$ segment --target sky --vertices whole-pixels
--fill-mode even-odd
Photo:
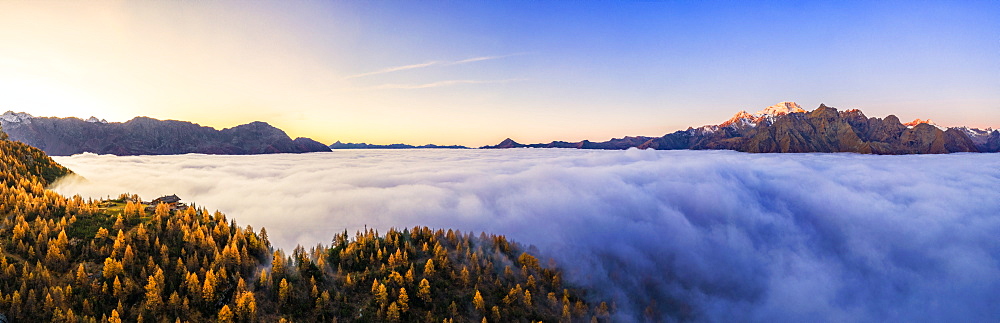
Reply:
[[[1000,316],[1000,202],[1000,154],[963,153],[940,155],[877,156],[854,154],[750,154],[727,151],[602,151],[565,149],[425,150],[353,150],[303,154],[122,156],[86,154],[53,158],[78,174],[55,182],[52,189],[62,194],[99,198],[131,191],[146,200],[175,193],[185,202],[222,211],[241,226],[266,227],[270,242],[287,251],[297,244],[307,247],[330,243],[334,232],[423,226],[499,234],[530,247],[544,264],[551,259],[564,270],[564,281],[586,289],[591,297],[616,303],[616,322],[639,322],[647,305],[666,321],[724,322],[733,321],[758,322],[991,322]],[[677,317],[676,304],[685,304],[693,318]]]
[[[258,120],[273,124],[294,137],[303,136],[326,142],[489,145],[509,137],[521,142],[602,140],[629,135],[659,136],[694,125],[717,124],[743,109],[753,112],[782,101],[796,101],[809,111],[822,103],[842,109],[860,108],[869,116],[897,115],[903,121],[927,117],[944,126],[1000,127],[1000,1],[765,1],[752,3],[723,1],[600,2],[494,1],[203,1],[4,1],[0,3],[0,110],[25,111],[37,116],[90,116],[125,122],[135,116],[189,121],[221,129]]]

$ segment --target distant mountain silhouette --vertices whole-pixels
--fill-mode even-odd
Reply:
[[[490,146],[482,146],[481,149],[527,148],[565,148],[588,149],[621,150],[636,147],[650,140],[654,139],[654,137],[648,137],[639,136],[635,137],[616,138],[603,142],[593,142],[586,140],[576,142],[554,141],[549,143],[529,144],[521,144],[508,138],[496,145]]]
[[[469,147],[458,145],[440,145],[430,144],[417,146],[399,143],[397,144],[381,145],[362,143],[343,143],[338,141],[328,147],[331,149],[468,149]]]
[[[574,143],[556,141],[546,144],[520,144],[508,138],[499,144],[480,148],[517,148],[522,147],[545,148],[622,149],[632,148],[666,150],[681,149],[725,149],[745,152],[764,153],[849,152],[872,154],[930,154],[960,152],[1000,152],[1000,131],[958,127],[944,129],[935,125],[928,120],[917,120],[903,125],[896,116],[891,115],[883,119],[866,117],[861,111],[856,109],[840,112],[836,109],[822,104],[815,110],[807,112],[792,102],[783,102],[754,114],[741,111],[729,120],[718,125],[711,125],[674,132],[658,138],[638,137],[628,137],[602,142],[583,141]]]
[[[291,139],[285,132],[264,122],[255,122],[221,130],[189,122],[172,120],[161,120],[145,117],[137,117],[124,123],[109,122],[92,117],[90,119],[34,117],[26,113],[16,113],[9,111],[0,116],[0,124],[11,139],[36,147],[51,155],[71,155],[85,152],[120,155],[163,155],[192,153],[241,155],[246,154],[294,153],[330,151],[327,146],[309,138]]]

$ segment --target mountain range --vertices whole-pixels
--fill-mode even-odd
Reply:
[[[577,142],[555,141],[549,143],[521,144],[509,138],[495,145],[479,147],[488,149],[523,148],[627,149],[631,148],[667,150],[684,149],[721,149],[759,153],[850,152],[870,154],[913,154],[971,152],[1000,152],[1000,130],[963,127],[940,128],[930,120],[919,119],[903,124],[894,114],[884,118],[868,117],[856,109],[841,111],[822,104],[815,110],[807,111],[794,102],[782,102],[753,113],[741,111],[719,125],[708,125],[669,133],[661,137],[629,136],[598,142],[586,140]],[[291,139],[285,132],[266,123],[258,121],[221,130],[189,122],[138,117],[126,122],[110,122],[92,116],[86,120],[74,118],[35,117],[27,113],[8,111],[0,116],[0,127],[10,138],[41,149],[50,155],[71,155],[85,152],[120,155],[157,155],[195,153],[214,154],[252,154],[317,152],[346,149],[469,148],[461,146],[391,144],[387,145],[337,142],[328,146],[314,140],[302,137]]]
[[[782,102],[753,114],[742,111],[723,123],[678,131],[659,137],[627,137],[601,142],[582,141],[578,142],[555,141],[545,144],[520,144],[509,138],[496,145],[480,148],[568,148],[591,149],[626,149],[631,148],[667,150],[682,149],[725,149],[745,152],[764,153],[846,152],[870,154],[928,154],[962,152],[1000,152],[1000,131],[989,129],[984,130],[965,127],[942,128],[928,120],[918,119],[905,124],[892,114],[885,118],[867,117],[858,109],[840,111],[822,104],[814,111],[806,111],[794,102]]]
[[[264,122],[254,122],[220,130],[185,121],[161,120],[145,117],[137,117],[125,122],[111,122],[93,117],[88,119],[36,117],[23,112],[17,113],[10,111],[0,115],[0,125],[10,138],[38,148],[50,155],[71,155],[85,152],[120,155],[157,155],[195,153],[214,154],[244,154],[299,153],[323,151],[330,151],[329,147],[312,139],[300,137],[293,140],[283,131]]]
[[[469,147],[458,145],[443,145],[427,144],[418,146],[400,143],[394,144],[382,145],[362,143],[342,143],[341,141],[337,141],[329,146],[330,149],[469,149]]]

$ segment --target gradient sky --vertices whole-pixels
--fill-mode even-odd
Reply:
[[[822,103],[840,108],[861,108],[868,116],[898,115],[900,119],[929,118],[944,126],[1000,127],[1000,1],[912,1],[764,2],[750,5],[743,2],[670,1],[650,3],[613,2],[461,1],[270,2],[266,1],[44,2],[0,1],[0,110],[26,111],[37,116],[95,116],[121,122],[138,115],[190,121],[220,129],[260,119],[283,129],[292,137],[305,136],[327,143],[344,142],[487,145],[509,137],[521,142],[601,140],[628,135],[658,136],[690,126],[720,123],[739,110],[755,111],[781,101],[796,101],[809,111]]]

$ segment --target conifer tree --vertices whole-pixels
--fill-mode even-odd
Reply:
[[[426,278],[420,281],[418,292],[418,297],[426,303],[432,303],[430,285]]]
[[[483,298],[479,290],[476,290],[473,299],[473,303],[476,309],[480,311],[486,310],[485,309],[485,303]]]
[[[409,298],[406,292],[406,288],[400,288],[397,302],[399,306],[400,312],[405,313],[409,311]]]

